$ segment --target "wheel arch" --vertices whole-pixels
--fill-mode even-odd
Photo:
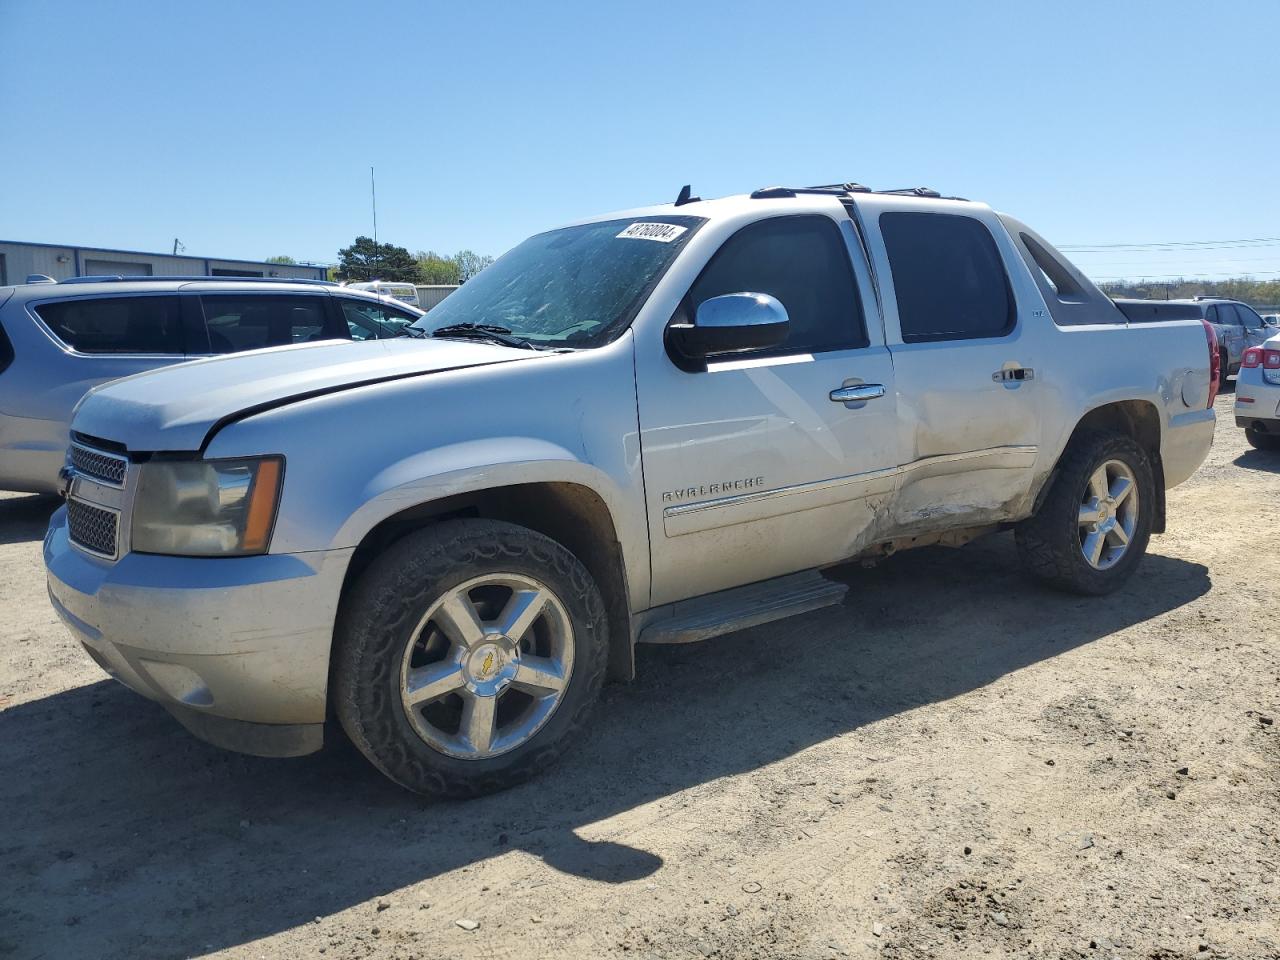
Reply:
[[[1156,492],[1156,501],[1152,533],[1165,532],[1166,511],[1165,506],[1165,481],[1161,450],[1163,426],[1159,408],[1149,400],[1127,399],[1104,403],[1089,410],[1077,422],[1059,455],[1059,462],[1081,434],[1093,432],[1114,432],[1130,437],[1144,450],[1151,463]],[[1057,464],[1040,490],[1036,504],[1037,510],[1057,477]]]
[[[635,673],[631,629],[631,606],[627,564],[614,515],[602,494],[587,484],[570,480],[549,479],[514,482],[458,492],[415,502],[383,517],[363,534],[351,557],[342,587],[342,597],[377,555],[407,534],[443,520],[470,517],[499,520],[525,527],[555,540],[575,555],[592,575],[604,596],[609,629],[608,680],[630,680]]]

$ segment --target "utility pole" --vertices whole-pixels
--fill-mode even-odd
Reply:
[[[370,169],[371,177],[371,196],[373,223],[374,257],[375,272],[376,274],[376,264],[380,257],[380,250],[378,246],[377,231],[376,200],[376,189],[375,170],[372,165]],[[368,279],[377,279],[374,275]]]

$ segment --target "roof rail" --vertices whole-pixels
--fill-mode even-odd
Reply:
[[[915,196],[929,198],[941,198],[941,194],[937,191],[927,187],[919,186],[920,187],[894,189],[890,190],[876,191],[887,195],[892,195]]]
[[[937,191],[927,187],[918,187],[877,191],[856,182],[841,184],[825,185],[797,188],[775,186],[758,189],[750,194],[751,199],[766,199],[794,197],[798,195],[817,195],[848,196],[852,194],[871,193],[881,195],[909,196],[934,199],[947,199],[967,202],[965,198],[952,196],[944,197]]]
[[[195,281],[216,282],[286,283],[292,283],[325,286],[339,286],[338,282],[308,278],[218,276],[196,275],[141,275],[137,276],[121,275],[96,275],[70,278],[56,281],[61,284],[97,283],[127,281],[125,282],[163,282],[170,281],[191,282]]]

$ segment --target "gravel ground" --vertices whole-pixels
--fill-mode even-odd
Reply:
[[[593,733],[548,777],[498,796],[466,803],[426,803],[391,786],[341,743],[314,757],[277,762],[225,754],[191,739],[164,712],[102,676],[56,621],[46,600],[38,547],[51,502],[18,496],[0,499],[0,954],[22,957],[646,957],[1280,957],[1280,629],[1280,457],[1247,449],[1224,397],[1211,461],[1169,496],[1169,527],[1125,590],[1090,601],[1051,593],[1021,579],[1011,537],[903,554],[873,570],[851,570],[847,604],[691,647],[641,649],[637,683],[607,688]]]

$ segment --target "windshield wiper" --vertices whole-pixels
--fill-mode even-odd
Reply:
[[[428,335],[423,329],[410,325],[402,328],[398,331],[390,335],[391,337],[406,336],[414,338],[426,338]]]
[[[485,339],[507,346],[526,349],[539,349],[528,340],[513,334],[509,328],[496,325],[463,322],[443,326],[430,332],[431,337],[455,337]]]

